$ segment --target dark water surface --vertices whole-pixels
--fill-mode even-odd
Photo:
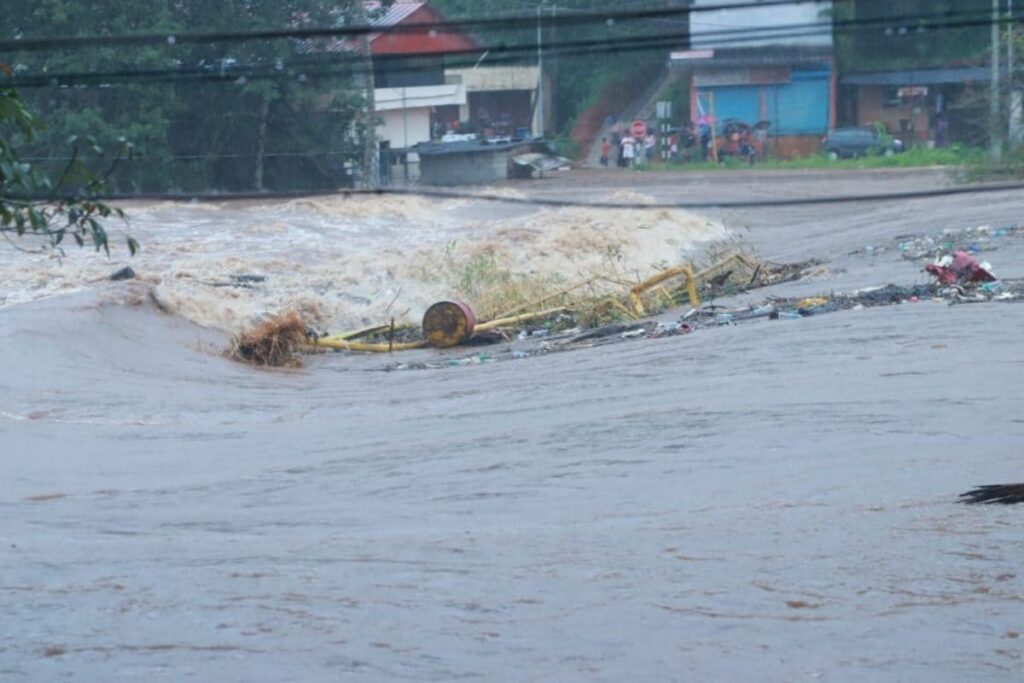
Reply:
[[[382,373],[375,361],[325,356],[298,372],[255,372],[203,351],[206,333],[148,309],[95,305],[83,296],[6,310],[0,317],[4,362],[0,391],[0,427],[5,465],[0,511],[0,669],[5,680],[453,680],[1014,680],[1020,675],[1024,604],[1021,509],[957,506],[955,495],[974,484],[1022,478],[1023,317],[1014,305],[948,306],[930,303],[711,330],[688,336],[473,367]]]

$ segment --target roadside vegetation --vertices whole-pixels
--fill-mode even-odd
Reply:
[[[756,170],[793,170],[804,169],[827,170],[852,170],[886,168],[901,168],[941,166],[974,168],[985,160],[985,151],[976,147],[953,145],[943,149],[914,148],[906,152],[890,156],[872,154],[859,158],[832,160],[823,154],[817,154],[809,157],[787,160],[771,160],[759,161],[752,165],[738,159],[728,158],[719,163],[709,161],[669,163],[653,163],[638,170],[649,172],[674,172]],[[1024,172],[1024,157],[1020,167]]]
[[[23,150],[34,141],[42,126],[41,122],[27,107],[17,91],[10,89],[0,89],[0,234],[14,248],[25,251],[13,238],[31,236],[41,238],[44,247],[60,254],[64,244],[73,242],[80,246],[90,245],[109,254],[110,246],[106,222],[115,216],[123,219],[123,212],[98,199],[98,195],[108,189],[108,180],[122,156],[131,150],[123,139],[118,146],[120,151],[103,164],[89,163],[89,157],[103,156],[103,149],[91,138],[70,137],[66,142],[68,158],[59,174],[48,174],[31,162],[24,159]],[[139,245],[131,236],[124,236],[127,247],[133,255]],[[0,63],[0,72],[9,73],[10,68]]]

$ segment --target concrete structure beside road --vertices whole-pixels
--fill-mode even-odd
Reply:
[[[514,160],[518,155],[539,154],[550,156],[551,152],[544,143],[535,141],[516,141],[489,143],[482,140],[465,140],[467,141],[422,143],[414,148],[420,161],[420,180],[423,184],[439,186],[451,186],[495,183],[512,177],[529,177],[533,167],[530,163],[519,164]]]
[[[526,128],[532,131],[545,129],[541,125],[541,112],[538,106],[537,95],[540,82],[540,71],[536,65],[513,65],[491,66],[482,65],[472,68],[450,68],[446,70],[446,82],[460,85],[465,89],[467,102],[459,109],[459,120],[476,122],[482,119],[499,119],[507,116],[511,128]],[[549,96],[544,102],[551,102]],[[549,110],[544,115],[551,115]]]
[[[944,144],[950,141],[971,139],[971,118],[980,115],[967,106],[952,106],[972,84],[986,84],[991,75],[987,67],[960,67],[958,68],[920,69],[846,74],[842,76],[844,118],[861,126],[883,125],[888,133],[899,137],[908,145],[930,143]]]

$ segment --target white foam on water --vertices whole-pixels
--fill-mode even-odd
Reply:
[[[6,285],[0,307],[16,305],[96,287],[108,287],[108,274],[128,264],[151,289],[153,298],[165,311],[173,312],[203,326],[233,331],[266,314],[296,307],[328,330],[379,323],[393,315],[415,321],[434,300],[465,295],[452,280],[451,257],[470,259],[479,254],[492,254],[502,267],[524,277],[546,278],[570,284],[609,269],[634,279],[690,258],[701,243],[726,236],[724,227],[684,211],[658,209],[640,210],[573,208],[529,210],[513,217],[489,218],[493,204],[469,199],[443,200],[412,196],[338,196],[285,201],[250,201],[213,204],[164,202],[127,204],[128,225],[111,224],[112,254],[109,258],[90,249],[67,248],[63,256],[52,252],[36,254],[0,250],[0,278]],[[133,235],[143,246],[137,256],[129,258],[120,233]],[[647,204],[651,198],[632,192],[609,198]],[[518,196],[513,188],[498,188],[510,196]],[[238,276],[252,276],[239,287]]]

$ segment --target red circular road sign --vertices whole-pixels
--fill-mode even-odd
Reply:
[[[631,123],[631,132],[634,137],[643,137],[646,133],[647,127],[645,122],[638,120]]]

